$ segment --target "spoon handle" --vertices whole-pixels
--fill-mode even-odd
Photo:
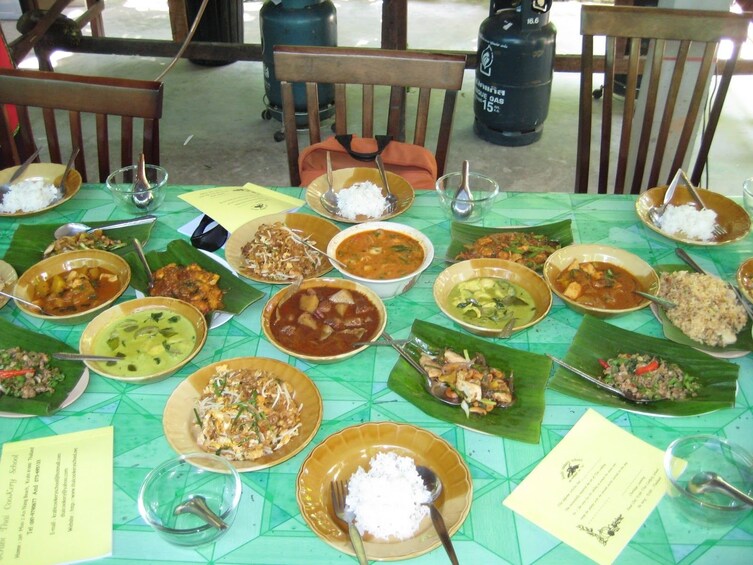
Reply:
[[[593,376],[555,357],[550,354],[546,354],[553,362],[581,377],[593,383],[602,388],[607,390],[624,399],[633,401],[625,395],[622,391],[607,384]]]
[[[75,147],[72,151],[61,178],[58,188],[62,190],[64,194],[66,190],[65,182],[68,175],[73,166],[74,161],[79,152],[79,148]]]
[[[452,542],[441,513],[432,502],[429,506],[431,519],[437,533],[452,564],[457,565],[459,564]]]
[[[14,171],[7,184],[10,184],[18,178],[38,156],[40,152],[41,148],[37,148],[35,152]]]
[[[132,219],[109,223],[98,227],[93,227],[86,231],[90,232],[97,230],[109,230],[136,226],[154,222],[158,218],[154,215],[151,214]]]
[[[136,253],[140,260],[147,276],[149,286],[152,287],[154,278],[153,274],[146,258],[140,241],[136,238],[133,238],[133,243]]]
[[[753,498],[725,480],[724,478],[718,475],[715,475],[710,483],[714,484],[717,489],[726,493],[733,498],[749,506],[753,506]]]
[[[53,358],[60,360],[83,361],[83,360],[100,361],[122,361],[123,359],[118,357],[95,355],[60,352],[56,352],[52,354]]]

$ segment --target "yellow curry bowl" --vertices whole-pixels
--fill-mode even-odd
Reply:
[[[632,292],[636,290],[656,295],[659,288],[659,278],[655,270],[645,261],[633,253],[614,247],[595,244],[574,244],[555,251],[545,262],[543,272],[544,278],[554,293],[568,306],[578,312],[604,318],[619,316],[636,311],[649,305],[651,301]],[[568,275],[566,283],[564,275],[576,265],[581,265],[585,263],[593,263],[598,271],[593,277],[588,277],[594,284],[578,282],[578,290],[584,292],[579,297],[570,285],[574,279]]]
[[[202,348],[206,340],[208,328],[205,316],[194,306],[181,300],[167,297],[145,297],[118,303],[100,314],[87,325],[80,337],[79,349],[82,354],[122,357],[122,362],[84,361],[90,369],[105,377],[130,383],[145,384],[166,378],[190,362]]]
[[[271,297],[263,309],[261,323],[262,329],[267,339],[282,352],[306,361],[324,364],[338,362],[354,355],[365,349],[369,345],[353,346],[356,342],[376,341],[386,326],[387,314],[384,304],[377,294],[364,285],[350,280],[330,278],[305,279],[299,287],[292,285],[284,288]]]
[[[417,229],[400,223],[375,221],[355,225],[344,230],[332,237],[327,248],[327,254],[346,264],[347,268],[335,262],[334,267],[345,277],[366,286],[372,290],[382,299],[390,299],[406,292],[415,285],[423,271],[428,268],[434,257],[434,249],[430,239]]]
[[[440,273],[433,287],[434,300],[445,315],[471,333],[489,337],[507,337],[511,333],[525,329],[541,321],[548,313],[553,302],[551,290],[537,273],[521,264],[503,259],[472,259],[453,264]],[[513,319],[511,330],[506,326]]]
[[[102,250],[81,250],[56,255],[42,260],[25,271],[19,278],[15,285],[14,294],[18,298],[41,305],[42,311],[16,300],[16,304],[20,310],[29,316],[61,324],[73,325],[89,321],[116,301],[127,288],[131,277],[131,271],[127,262],[121,256]]]

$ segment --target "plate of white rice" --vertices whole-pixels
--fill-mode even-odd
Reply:
[[[308,525],[322,540],[343,553],[354,555],[346,524],[335,516],[332,507],[330,486],[333,479],[348,482],[349,492],[345,502],[356,512],[356,525],[362,533],[367,557],[371,560],[395,560],[412,558],[433,550],[442,545],[422,504],[429,496],[416,470],[416,465],[424,465],[436,471],[443,484],[443,491],[435,503],[442,515],[451,536],[458,531],[469,512],[472,499],[472,483],[469,470],[459,453],[446,441],[426,430],[410,425],[391,422],[377,422],[348,427],[329,436],[312,451],[302,465],[297,480],[297,499],[301,514]]]
[[[648,214],[651,209],[662,205],[667,186],[659,186],[648,190],[640,195],[635,204],[636,212],[643,223],[650,229],[674,241],[701,246],[716,246],[730,243],[740,240],[748,234],[751,228],[751,219],[747,212],[738,203],[723,195],[706,189],[696,189],[707,210],[699,210],[686,187],[682,186],[678,187],[658,226],[653,222]],[[716,236],[711,232],[716,223],[727,231],[725,235]]]
[[[58,206],[69,200],[79,191],[82,181],[80,174],[72,169],[67,177],[64,191],[56,187],[65,169],[65,165],[53,163],[35,163],[30,165],[22,175],[14,181],[9,192],[4,195],[3,200],[0,204],[0,216],[28,216],[42,213]],[[17,167],[12,167],[0,171],[0,183],[7,183]]]
[[[366,167],[336,169],[333,173],[333,189],[337,196],[340,214],[332,214],[321,204],[321,197],[328,189],[326,175],[317,178],[307,187],[306,200],[309,207],[319,214],[327,218],[346,223],[359,223],[392,218],[406,211],[412,204],[415,197],[414,189],[404,178],[394,173],[386,171],[391,191],[397,198],[397,204],[392,212],[386,213],[386,193],[382,187],[382,181],[377,169]]]

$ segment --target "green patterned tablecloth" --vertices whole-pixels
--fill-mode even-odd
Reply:
[[[697,433],[713,433],[752,449],[753,445],[753,361],[750,355],[736,361],[741,367],[736,407],[699,417],[673,419],[649,417],[601,407],[548,390],[540,444],[533,445],[482,435],[428,417],[388,389],[386,383],[397,354],[385,348],[372,348],[346,361],[331,365],[310,365],[283,355],[264,338],[259,326],[264,298],[230,322],[211,331],[203,350],[182,371],[164,381],[142,387],[93,376],[85,394],[68,408],[48,418],[5,419],[0,422],[0,443],[112,425],[115,430],[114,477],[113,556],[102,563],[328,564],[356,562],[325,544],[310,530],[300,516],[295,496],[296,473],[312,448],[335,431],[361,422],[386,420],[416,424],[444,438],[462,454],[471,471],[474,489],[471,513],[453,539],[461,564],[522,563],[588,563],[588,559],[503,506],[502,501],[590,408],[661,450],[677,437]],[[218,543],[197,549],[175,548],[157,536],[139,517],[136,500],[142,479],[155,466],[173,455],[162,431],[162,413],[167,398],[184,377],[209,363],[237,356],[262,356],[281,359],[303,369],[319,387],[324,400],[324,422],[312,443],[299,455],[276,467],[242,475],[244,494],[234,526]],[[653,264],[676,263],[675,244],[642,226],[634,211],[634,196],[508,193],[501,196],[486,225],[536,224],[572,218],[575,242],[604,243],[631,251]],[[665,498],[619,557],[617,563],[753,563],[753,515],[734,526],[703,528],[685,520]],[[438,207],[434,193],[420,193],[411,209],[396,219],[424,231],[433,241],[437,258],[409,293],[387,302],[387,330],[395,337],[406,337],[414,318],[450,327],[455,325],[440,313],[432,297],[432,283],[445,266],[442,261],[449,239],[449,222]],[[545,320],[505,342],[510,346],[541,353],[564,355],[582,318],[557,300]],[[88,185],[74,199],[46,214],[22,219],[26,223],[58,223],[123,217],[100,186]],[[180,235],[175,230],[197,216],[197,211],[176,197],[190,187],[171,187],[146,250],[159,249]],[[719,248],[685,247],[704,268],[731,281],[741,260],[753,255],[751,235],[740,242]],[[83,326],[60,326],[27,318],[10,303],[0,311],[1,316],[19,325],[51,334],[75,347]],[[659,324],[646,309],[611,321],[622,328],[660,337]],[[0,254],[4,254],[18,222],[7,218],[0,219]],[[418,564],[448,563],[442,547],[412,561]],[[257,284],[267,297],[279,287]],[[301,198],[301,189],[281,189]],[[129,289],[122,299],[135,296]]]

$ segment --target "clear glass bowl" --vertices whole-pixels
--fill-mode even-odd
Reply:
[[[481,221],[492,207],[499,193],[499,186],[496,181],[482,174],[471,172],[469,176],[469,184],[472,200],[472,209],[468,215],[460,215],[453,212],[457,203],[459,209],[463,209],[470,204],[464,193],[458,196],[462,176],[460,172],[453,172],[440,177],[437,181],[435,187],[442,208],[447,218],[454,221],[469,223],[473,223]]]
[[[235,517],[242,493],[242,485],[238,472],[227,459],[207,453],[192,453],[168,460],[151,471],[142,484],[138,497],[138,507],[142,518],[168,542],[183,546],[196,546],[213,542],[227,532]],[[201,517],[191,513],[175,513],[176,508],[197,496],[202,496],[206,501],[207,506],[228,525],[228,529],[220,529],[209,524]]]
[[[168,175],[167,170],[160,166],[146,164],[145,168],[147,179],[152,187],[146,191],[134,191],[134,182],[137,166],[133,165],[119,169],[111,173],[106,180],[106,186],[115,203],[128,213],[140,215],[154,211],[162,204],[166,195]]]
[[[749,513],[753,508],[723,493],[711,492],[694,493],[689,490],[688,485],[692,478],[701,472],[714,472],[745,493],[753,494],[753,457],[741,447],[718,437],[709,435],[695,435],[678,439],[671,443],[665,451],[664,462],[664,471],[669,484],[670,499],[680,511],[699,522],[706,524],[725,524],[734,523]]]

